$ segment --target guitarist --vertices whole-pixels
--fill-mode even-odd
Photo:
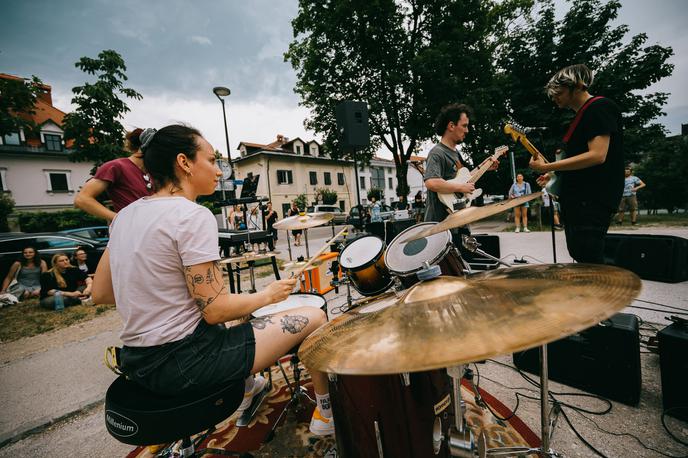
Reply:
[[[466,104],[451,104],[442,108],[434,124],[435,133],[442,138],[430,151],[427,158],[424,179],[427,190],[425,221],[442,222],[449,214],[448,210],[438,197],[438,193],[468,193],[475,191],[475,185],[471,183],[460,184],[447,182],[455,177],[460,168],[469,166],[460,155],[456,149],[457,145],[463,142],[468,131],[469,121],[471,110]],[[467,227],[459,228],[459,233],[471,234]],[[498,166],[497,160],[490,169],[494,171]],[[453,244],[461,246],[456,239]]]
[[[557,172],[561,185],[560,195],[561,211],[569,253],[576,262],[605,263],[603,257],[605,237],[612,217],[619,205],[624,185],[623,138],[622,119],[620,109],[612,100],[602,97],[594,97],[587,91],[593,82],[593,73],[585,64],[578,64],[563,68],[552,77],[545,88],[547,94],[559,108],[572,110],[577,113],[564,138],[566,158],[546,164],[541,156],[531,159],[530,167],[539,172]],[[544,177],[537,182],[542,186],[549,178]]]

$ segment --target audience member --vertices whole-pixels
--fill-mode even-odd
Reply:
[[[624,213],[628,207],[631,219],[631,224],[634,225],[637,223],[637,216],[638,204],[636,195],[637,191],[645,187],[646,185],[642,180],[632,174],[632,167],[625,167],[625,175],[624,188],[617,216],[617,224],[623,224]]]
[[[8,273],[2,284],[2,289],[0,293],[4,293],[8,292],[13,295],[19,300],[39,297],[41,289],[40,277],[42,272],[48,271],[46,262],[42,260],[37,250],[32,246],[28,246],[23,249],[21,258],[12,264]]]
[[[531,232],[528,228],[528,212],[529,204],[527,202],[514,208],[514,212],[515,232],[517,233],[521,231],[519,224],[521,224],[524,232]],[[514,198],[523,196],[532,193],[531,188],[529,183],[524,181],[524,176],[520,172],[516,177],[516,182],[513,183],[509,191],[509,198]]]
[[[63,253],[57,253],[52,258],[51,269],[41,274],[40,281],[41,288],[40,295],[40,305],[45,308],[50,309],[55,309],[55,294],[60,292],[64,302],[65,307],[81,304],[82,300],[86,299],[90,296],[91,292],[92,279],[86,273],[70,264],[69,257]],[[80,281],[84,283],[79,287]]]

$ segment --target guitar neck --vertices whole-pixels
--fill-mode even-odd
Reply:
[[[535,157],[541,156],[542,157],[544,162],[548,163],[547,159],[543,156],[535,146],[527,139],[525,135],[521,135],[519,138],[520,143],[521,143],[532,156]]]
[[[494,160],[492,157],[486,160],[477,168],[468,181],[468,183],[476,183],[482,176],[491,166]]]

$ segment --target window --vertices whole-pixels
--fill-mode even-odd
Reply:
[[[286,202],[288,203],[282,203],[282,217],[284,218],[288,217],[289,211],[291,207],[290,203]]]
[[[62,144],[60,135],[48,134],[44,134],[45,144],[46,150],[51,151],[62,151]]]
[[[360,179],[360,188],[362,189],[366,189],[365,182],[365,177],[361,176]]]
[[[327,185],[332,185],[331,174],[330,172],[324,172],[324,184]]]
[[[317,157],[318,155],[318,146],[315,144],[311,144],[310,147],[310,154]]]
[[[393,178],[391,177],[389,177],[388,180],[389,189],[393,189]]]
[[[8,134],[4,135],[4,144],[7,145],[20,145],[20,138],[19,133],[10,133],[12,134]]]
[[[277,170],[277,178],[278,184],[292,184],[293,182],[292,170]]]
[[[385,185],[384,178],[384,169],[379,167],[371,167],[371,186],[376,188],[383,189]]]
[[[337,173],[337,175],[338,185],[343,186],[345,183],[344,173]]]
[[[296,151],[297,154],[301,155],[302,153],[302,146],[300,145],[295,145]]]
[[[313,185],[317,185],[317,172],[313,171],[311,171],[309,172],[310,184]]]
[[[71,183],[71,171],[49,170],[44,170],[48,187],[47,192],[72,192]]]
[[[9,191],[7,184],[6,177],[6,169],[4,168],[0,168],[0,192],[4,192]]]
[[[345,212],[345,202],[344,200],[340,200],[339,203],[339,207],[343,213],[344,210]]]

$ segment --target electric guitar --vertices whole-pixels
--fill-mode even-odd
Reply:
[[[545,163],[550,163],[527,138],[523,127],[514,123],[504,125],[504,130],[505,134],[510,135],[515,142],[517,141],[521,143],[532,156],[536,159],[540,156],[542,156]],[[561,181],[557,179],[555,172],[548,172],[549,179],[545,187],[548,193],[556,197],[560,196],[561,188]],[[556,160],[560,160],[559,156]]]
[[[456,177],[446,182],[459,184],[474,183],[478,181],[482,176],[501,155],[505,154],[508,150],[508,146],[501,146],[495,149],[494,154],[481,163],[478,167],[470,171],[465,167],[461,167],[458,171]],[[473,192],[467,193],[438,193],[439,200],[446,206],[450,214],[461,209],[469,207],[473,201],[482,194],[482,189],[477,188]]]

